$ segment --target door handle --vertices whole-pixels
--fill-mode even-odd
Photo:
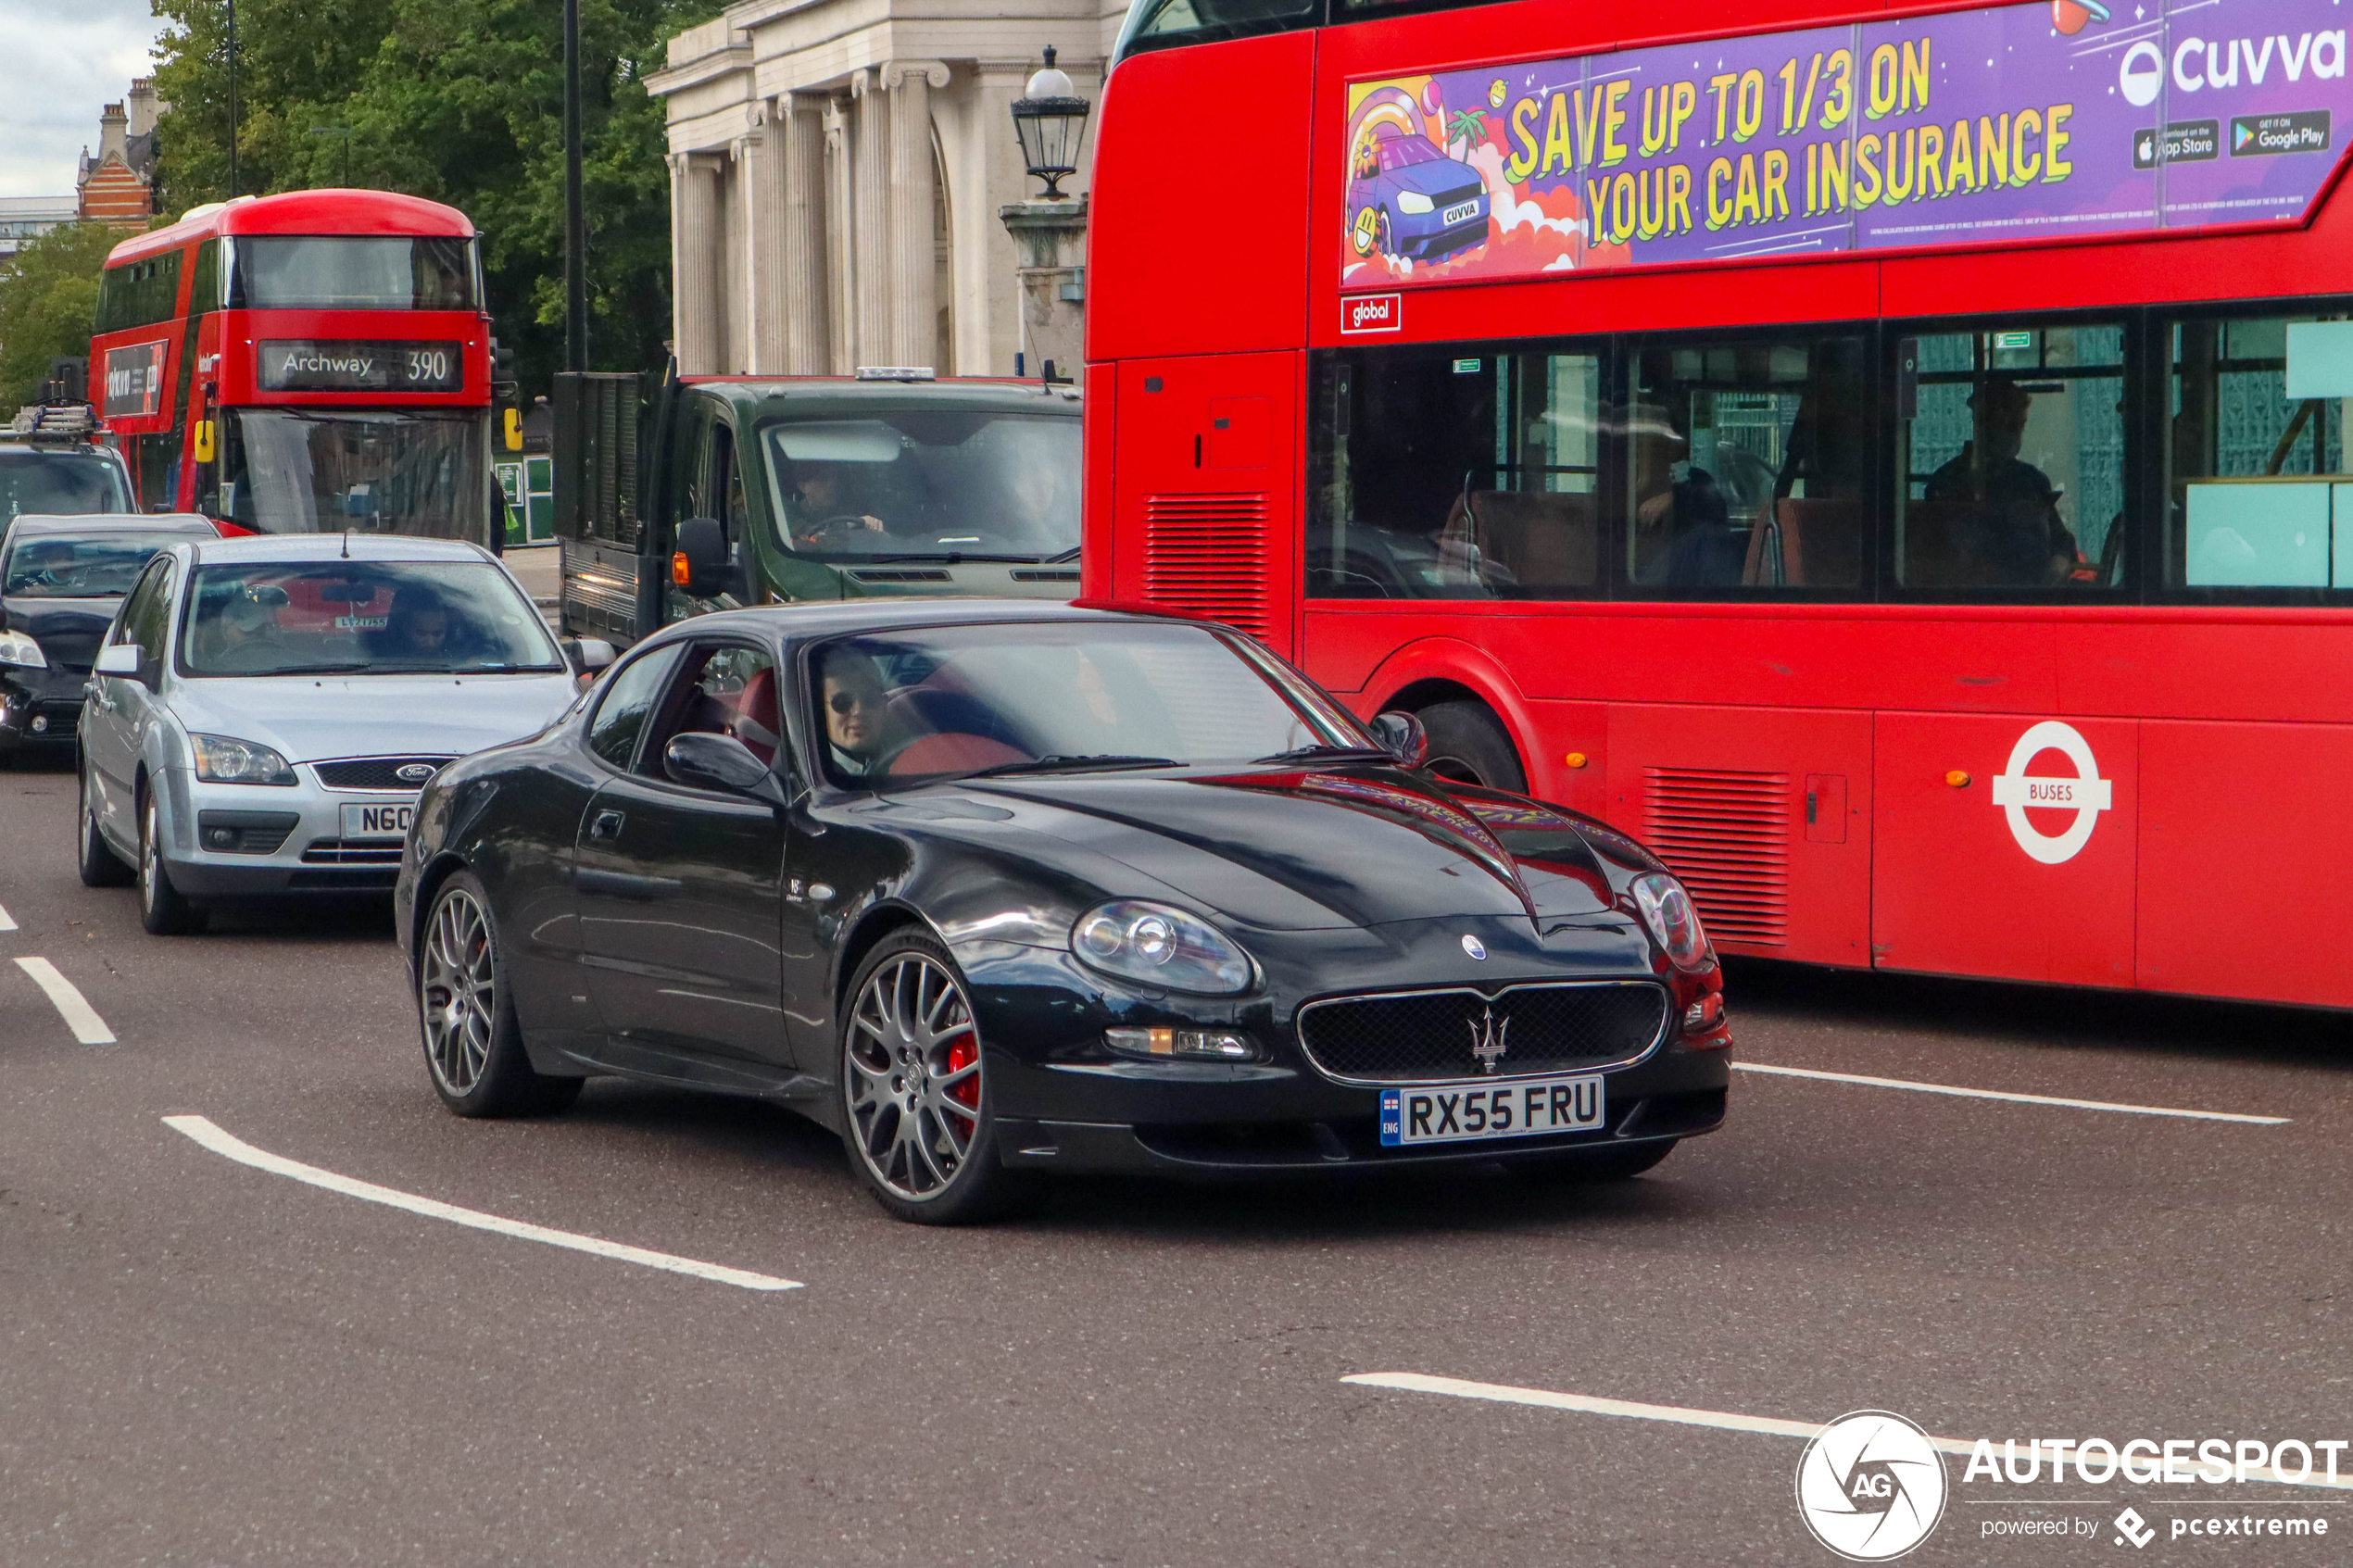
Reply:
[[[625,820],[623,812],[608,809],[598,812],[590,822],[588,835],[592,839],[613,839],[620,835]]]

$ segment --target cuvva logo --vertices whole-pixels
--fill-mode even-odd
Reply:
[[[1900,1414],[1860,1410],[1823,1426],[1809,1442],[1797,1468],[1796,1497],[1802,1518],[1818,1541],[1837,1555],[1856,1562],[1882,1562],[1908,1552],[1929,1535],[1941,1518],[1947,1499],[1947,1480],[1941,1456],[1921,1429]]]
[[[2347,33],[2343,29],[2304,33],[2293,40],[2283,34],[2261,38],[2209,41],[2197,37],[2184,38],[2173,47],[2170,69],[2174,88],[2183,94],[2238,87],[2242,82],[2259,87],[2276,68],[2290,83],[2299,82],[2308,69],[2317,79],[2343,78],[2347,71]],[[2119,88],[2133,107],[2146,107],[2155,101],[2167,77],[2165,56],[2155,44],[2145,39],[2126,49],[2119,63]]]

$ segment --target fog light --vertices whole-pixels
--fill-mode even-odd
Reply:
[[[225,828],[214,828],[208,831],[205,836],[209,847],[216,849],[229,849],[236,844],[238,834],[235,830]]]
[[[1724,1012],[1723,998],[1720,993],[1712,993],[1691,1004],[1683,1016],[1683,1031],[1688,1034],[1699,1034],[1711,1028],[1722,1019]]]
[[[30,725],[31,732],[37,734],[45,733],[48,728],[49,721],[45,715],[33,717]]]
[[[1136,1057],[1236,1061],[1256,1060],[1260,1055],[1257,1046],[1248,1035],[1229,1031],[1180,1029],[1165,1026],[1120,1026],[1105,1030],[1105,1044],[1114,1052]]]

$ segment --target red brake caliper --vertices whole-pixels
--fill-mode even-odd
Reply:
[[[951,1046],[947,1058],[947,1072],[952,1074],[972,1066],[978,1059],[978,1048],[971,1035],[967,1033]],[[970,1110],[975,1122],[980,1099],[979,1075],[975,1074],[949,1086],[948,1092],[950,1098]]]

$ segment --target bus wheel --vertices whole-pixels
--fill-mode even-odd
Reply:
[[[1417,710],[1430,744],[1426,770],[1441,779],[1522,794],[1527,788],[1526,775],[1508,734],[1489,709],[1473,699],[1436,703]]]

